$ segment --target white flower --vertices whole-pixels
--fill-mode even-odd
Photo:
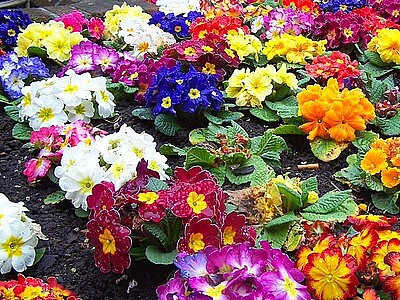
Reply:
[[[19,110],[19,117],[23,119],[27,118],[25,117],[30,117],[34,115],[38,109],[38,107],[33,99],[37,96],[38,90],[40,86],[37,82],[33,82],[30,86],[26,86],[21,89],[21,91],[24,96],[21,102],[18,106]]]
[[[3,274],[10,272],[12,267],[18,272],[23,272],[28,266],[32,266],[35,258],[35,252],[34,247],[38,244],[38,239],[31,227],[28,224],[16,219],[12,223],[2,224],[0,231],[0,273]]]
[[[264,23],[264,16],[258,16],[252,21],[251,26],[251,31],[252,33],[256,33],[258,31],[263,27]]]
[[[62,102],[58,100],[55,96],[51,95],[44,95],[34,100],[37,107],[35,114],[29,118],[29,124],[32,129],[37,131],[42,127],[48,127],[52,125],[63,125],[67,120],[67,115],[63,110],[64,106]]]
[[[200,4],[198,0],[157,0],[156,5],[160,6],[159,11],[163,12],[166,14],[170,13],[174,13],[175,15],[182,14],[186,14],[191,11],[200,11]]]
[[[77,120],[82,120],[88,123],[90,122],[91,117],[95,116],[94,115],[94,109],[93,104],[91,101],[83,100],[79,105],[75,106],[67,106],[66,105],[65,110],[69,112],[68,115],[68,121],[73,122]]]
[[[73,205],[77,208],[82,207],[83,210],[87,210],[87,197],[92,194],[92,190],[94,186],[104,180],[106,176],[104,171],[99,165],[94,164],[92,165],[87,165],[84,167],[71,167],[64,177],[61,177],[59,181],[59,185],[62,190],[66,191],[66,199],[70,199]]]
[[[144,159],[147,160],[148,164],[148,168],[159,173],[161,181],[170,178],[166,175],[165,170],[169,167],[166,163],[167,159],[164,155],[162,155],[154,149],[152,149],[146,153],[146,155]]]
[[[91,77],[89,73],[83,73],[82,75],[78,75],[72,70],[68,70],[66,74],[67,76],[60,78],[56,85],[58,91],[55,95],[64,102],[65,106],[76,106],[81,104],[82,100],[91,100],[92,96],[90,91],[87,86],[87,83],[91,81]]]
[[[116,161],[114,162],[106,172],[107,177],[114,185],[116,190],[118,190],[127,182],[133,178],[136,174],[136,166],[138,162],[139,161],[134,161],[124,158],[125,157],[121,157]]]

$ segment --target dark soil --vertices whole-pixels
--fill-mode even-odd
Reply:
[[[33,276],[45,279],[50,276],[54,276],[67,288],[73,290],[84,300],[101,299],[156,299],[155,291],[158,285],[162,284],[168,276],[174,269],[170,266],[159,266],[146,262],[133,262],[129,270],[122,275],[110,274],[103,274],[94,266],[93,250],[87,242],[85,235],[86,220],[75,216],[73,207],[69,201],[65,201],[56,205],[43,205],[43,199],[50,193],[57,190],[57,185],[45,179],[34,186],[29,186],[23,172],[24,162],[33,156],[27,149],[22,148],[23,142],[12,139],[11,131],[14,123],[0,108],[0,173],[0,192],[4,193],[14,202],[23,201],[30,210],[28,215],[41,224],[43,233],[48,237],[48,241],[40,241],[38,248],[45,247],[46,251],[43,260],[23,273],[27,276]],[[351,150],[347,149],[338,159],[330,163],[324,163],[319,161],[312,155],[309,144],[304,136],[285,136],[290,150],[282,156],[282,168],[276,172],[282,174],[288,173],[293,176],[299,176],[303,178],[314,176],[318,177],[321,193],[338,188],[343,189],[340,183],[334,180],[332,176],[335,172],[346,166],[345,158]],[[130,116],[134,105],[121,104],[117,110],[118,115],[113,122],[103,122],[95,125],[112,132],[125,122],[138,132],[145,131],[153,135],[158,147],[165,143],[171,143],[181,147],[188,144],[188,130],[182,130],[175,138],[167,137],[154,130],[154,126],[151,122],[146,123]],[[261,135],[267,127],[249,116],[239,122],[251,136]],[[297,164],[319,163],[319,169],[311,169],[299,170]],[[182,165],[183,159],[171,158],[169,162],[171,166]],[[16,273],[11,273],[4,276],[0,276],[0,280],[16,278]],[[127,294],[128,284],[133,280],[137,281],[137,286],[130,289]]]

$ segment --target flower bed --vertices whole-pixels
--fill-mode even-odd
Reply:
[[[14,186],[5,190],[15,202],[24,201],[48,238],[39,242],[44,236],[20,204],[5,203],[5,207],[19,207],[15,226],[1,228],[0,270],[5,279],[16,278],[14,271],[41,278],[55,276],[83,298],[274,299],[396,299],[398,295],[399,228],[397,219],[400,178],[398,145],[400,132],[398,83],[399,45],[398,4],[382,1],[383,10],[373,2],[348,3],[300,1],[280,4],[256,1],[193,1],[169,2],[157,1],[159,12],[149,15],[138,6],[116,5],[102,18],[87,18],[78,10],[44,24],[32,23],[28,17],[9,11],[0,59],[4,130],[0,166],[4,166],[3,187],[14,177]],[[7,299],[25,293],[45,298],[49,289],[64,289],[49,278],[49,284],[19,275],[19,285],[35,283],[37,287],[11,288],[17,281],[5,282],[0,292]],[[74,299],[75,295],[66,290],[63,296]]]

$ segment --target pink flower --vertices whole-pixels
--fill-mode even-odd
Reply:
[[[105,27],[101,19],[99,18],[95,18],[95,17],[90,19],[87,26],[88,26],[88,29],[90,36],[97,40],[101,38],[104,32],[105,28]]]
[[[24,175],[28,177],[28,182],[32,182],[37,180],[38,177],[44,177],[47,173],[51,166],[51,162],[50,160],[43,157],[41,157],[37,159],[31,159],[27,162],[25,164],[25,168],[23,172]]]
[[[87,21],[82,13],[76,10],[75,9],[72,13],[68,14],[62,14],[61,18],[56,18],[55,21],[60,21],[64,23],[64,27],[72,32],[81,32],[87,25]]]

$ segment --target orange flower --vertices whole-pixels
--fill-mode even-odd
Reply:
[[[393,226],[392,225],[396,223],[397,219],[397,217],[393,217],[389,218],[385,216],[381,215],[374,215],[368,214],[370,215],[365,215],[351,216],[347,218],[347,221],[352,224],[353,228],[358,231],[360,232],[368,227],[371,228],[379,230],[382,229],[389,229]],[[380,236],[381,239],[381,233],[379,236]]]
[[[311,250],[308,246],[303,246],[298,250],[297,255],[297,260],[296,267],[301,270],[302,270],[304,266],[308,263],[308,256],[311,254],[316,253],[320,253],[329,248],[329,247],[332,241],[333,243],[334,238],[332,235],[328,235],[323,238],[320,239],[315,246]]]
[[[311,85],[307,86],[307,88],[298,93],[297,98],[298,101],[300,106],[309,101],[314,101],[320,99],[322,91],[322,89],[320,85],[316,84],[315,85]]]
[[[308,262],[304,268],[303,272],[306,277],[308,286],[311,290],[317,300],[344,300],[349,299],[357,293],[358,280],[355,274],[357,267],[355,259],[350,255],[347,254],[343,255],[340,249],[331,248],[319,253],[311,254],[308,258]]]
[[[393,188],[400,184],[400,168],[395,167],[393,168],[389,168],[386,170],[384,170],[382,171],[381,180],[384,186],[389,188]]]
[[[390,160],[393,165],[397,167],[400,167],[400,153],[398,155],[397,153],[394,157],[390,158],[392,159]]]
[[[320,101],[311,101],[304,103],[301,107],[300,113],[308,122],[300,126],[301,130],[308,134],[308,139],[312,141],[317,137],[328,138],[329,134],[327,130],[326,124],[323,119],[329,107],[328,103]]]
[[[379,173],[387,168],[388,164],[386,160],[387,156],[383,150],[376,148],[371,148],[366,154],[361,162],[361,168],[366,171],[367,171],[372,175],[378,174]]]
[[[347,252],[349,254],[353,256],[357,260],[358,269],[364,269],[366,265],[367,259],[366,254],[368,249],[374,246],[378,238],[376,231],[369,228],[367,228],[351,238],[349,242],[349,246]]]
[[[359,107],[355,107],[349,103],[337,101],[330,105],[330,110],[325,114],[324,121],[328,124],[330,128],[328,130],[330,137],[336,141],[340,142],[347,141],[351,141],[355,139],[355,130],[364,130],[366,127],[364,120],[360,117],[360,111],[363,111]]]
[[[364,291],[362,300],[380,300],[380,297],[379,297],[374,289],[369,288]]]

